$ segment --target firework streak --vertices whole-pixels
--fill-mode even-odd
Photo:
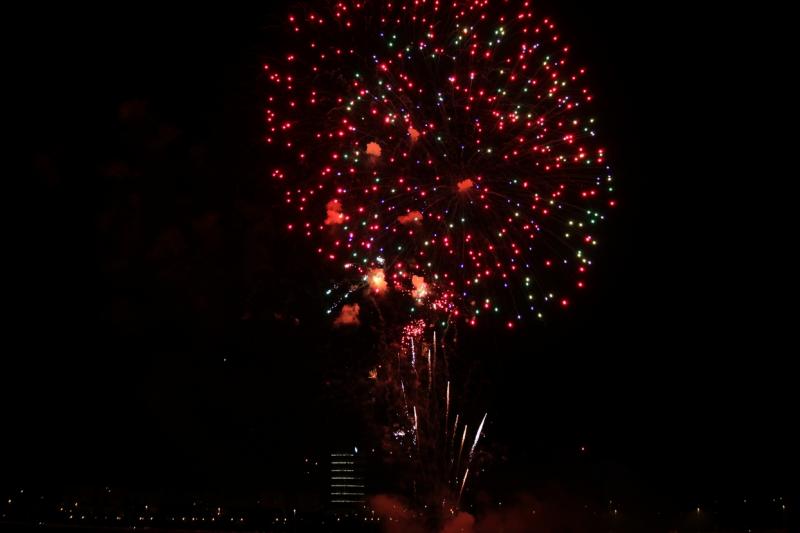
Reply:
[[[387,402],[389,415],[385,426],[384,447],[404,469],[413,472],[407,492],[423,506],[443,516],[457,511],[466,482],[466,473],[475,460],[475,452],[481,436],[487,415],[483,415],[480,425],[471,431],[465,422],[467,418],[461,410],[466,402],[453,394],[454,384],[451,368],[450,350],[455,346],[454,332],[446,327],[437,335],[437,318],[414,318],[402,326],[396,341],[389,343],[375,373],[376,385]],[[472,447],[465,452],[464,446],[468,434],[472,439]]]

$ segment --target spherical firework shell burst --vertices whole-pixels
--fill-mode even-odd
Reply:
[[[455,312],[473,325],[484,316],[496,316],[511,327],[525,316],[541,317],[548,304],[564,308],[585,285],[599,225],[608,206],[613,206],[611,177],[591,113],[592,94],[584,82],[585,68],[571,65],[569,46],[562,43],[553,20],[542,16],[527,2],[416,2],[342,2],[289,14],[286,27],[287,53],[264,67],[268,82],[266,113],[267,143],[276,148],[273,175],[285,188],[285,202],[294,214],[288,230],[312,241],[319,254],[365,280],[374,269],[381,268],[389,288],[415,293],[414,276],[426,280],[425,298],[445,294]]]

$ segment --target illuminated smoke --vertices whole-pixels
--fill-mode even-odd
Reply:
[[[360,307],[358,303],[351,304],[345,304],[342,308],[340,315],[334,320],[334,326],[338,327],[343,326],[356,326],[360,325],[359,316]]]
[[[343,224],[345,220],[344,214],[342,212],[342,206],[338,199],[333,199],[326,204],[327,217],[324,223],[327,225],[336,225]]]
[[[409,126],[408,131],[409,135],[411,139],[412,143],[415,143],[418,139],[421,133],[412,126]]]
[[[369,498],[369,502],[370,506],[377,514],[383,518],[391,518],[395,520],[406,519],[412,518],[413,514],[404,501],[397,497],[384,494],[379,494]]]
[[[474,184],[472,180],[468,178],[458,182],[457,185],[458,192],[461,193],[465,192],[472,188]]]
[[[441,531],[441,533],[472,533],[475,523],[475,519],[471,514],[462,511],[457,513],[454,517],[447,522]]]
[[[420,211],[415,210],[409,212],[405,215],[400,215],[397,219],[399,223],[404,225],[413,224],[419,225],[424,217]]]
[[[412,297],[419,299],[424,298],[428,293],[428,286],[423,277],[422,276],[412,275],[412,283],[414,287],[412,291]]]
[[[373,157],[378,158],[381,156],[382,151],[380,145],[376,142],[369,142],[366,147],[366,154]]]
[[[369,271],[368,276],[368,281],[370,289],[370,292],[379,293],[384,293],[388,289],[388,285],[386,281],[385,276],[384,270],[380,268],[376,268]]]

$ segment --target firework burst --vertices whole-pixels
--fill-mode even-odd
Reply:
[[[310,243],[323,259],[342,269],[341,281],[333,289],[329,314],[339,309],[338,325],[358,325],[358,306],[344,301],[362,298],[380,311],[392,309],[394,320],[381,320],[385,342],[370,377],[388,399],[385,445],[394,456],[406,458],[414,472],[408,492],[426,509],[454,513],[478,468],[476,455],[488,414],[465,413],[456,390],[464,386],[451,377],[455,326],[460,322],[475,326],[484,316],[494,317],[510,328],[529,318],[541,319],[547,307],[566,307],[585,285],[604,212],[614,205],[612,179],[591,111],[593,96],[584,79],[587,70],[574,64],[553,20],[538,13],[528,1],[352,0],[296,8],[284,24],[286,52],[263,66],[268,85],[266,100],[266,142],[274,148],[272,176],[279,182],[289,214],[286,229]]]
[[[483,316],[496,316],[511,328],[526,317],[541,318],[547,306],[565,307],[586,284],[598,227],[608,206],[613,206],[611,177],[591,112],[593,96],[584,80],[585,69],[570,63],[570,47],[562,42],[554,21],[537,13],[528,1],[414,1],[381,2],[353,1],[300,9],[288,16],[286,30],[287,53],[264,67],[269,86],[266,105],[267,143],[276,148],[273,176],[282,183],[285,203],[295,211],[286,228],[311,241],[320,255],[361,279],[380,268],[389,287],[418,291],[417,280],[426,282],[425,294],[447,293],[457,316],[474,326]]]

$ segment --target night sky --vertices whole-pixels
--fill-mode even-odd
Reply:
[[[122,5],[19,12],[17,56],[22,71],[10,80],[24,95],[6,105],[22,111],[23,174],[6,174],[8,220],[6,342],[1,369],[3,407],[0,477],[5,484],[208,488],[223,491],[232,486],[283,490],[296,484],[296,467],[306,454],[326,455],[332,447],[364,439],[356,397],[347,394],[347,379],[361,370],[364,341],[357,333],[332,332],[321,294],[331,279],[303,242],[286,238],[263,144],[263,60],[279,45],[272,36],[286,8],[264,2],[258,7]],[[726,36],[727,15],[688,3],[637,6],[606,2],[584,5],[572,0],[547,4],[579,58],[589,65],[621,201],[605,229],[591,287],[584,299],[542,324],[510,331],[489,328],[465,333],[463,349],[481,360],[474,386],[491,413],[486,435],[497,461],[486,482],[515,490],[553,484],[651,507],[655,501],[691,505],[717,499],[797,493],[796,371],[792,371],[794,316],[783,307],[796,291],[783,232],[780,184],[735,125],[757,105],[731,97],[741,49]]]

